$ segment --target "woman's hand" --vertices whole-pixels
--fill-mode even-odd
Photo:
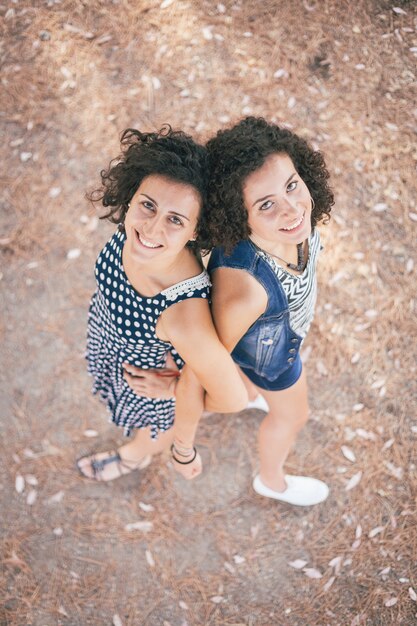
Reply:
[[[175,397],[175,389],[180,373],[170,353],[167,354],[166,368],[148,369],[142,369],[127,363],[123,363],[124,372],[123,375],[127,383],[130,387],[137,395],[147,397],[154,398],[169,399]]]
[[[196,451],[196,456],[192,463],[186,465],[178,463],[173,455],[172,459],[175,470],[180,474],[187,480],[191,480],[198,476],[202,471],[202,460],[200,454]]]

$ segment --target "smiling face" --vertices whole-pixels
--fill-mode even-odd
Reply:
[[[311,222],[312,200],[307,186],[298,174],[290,157],[284,153],[274,153],[269,156],[261,167],[249,175],[244,182],[243,193],[244,203],[248,213],[248,222],[251,229],[250,238],[260,247],[267,251],[279,253],[283,256],[297,244],[303,242],[311,232]]]
[[[137,261],[142,262],[161,258],[172,259],[184,249],[188,241],[194,237],[201,206],[201,199],[197,190],[190,185],[172,180],[156,174],[145,177],[131,200],[125,220],[125,226],[128,254]]]

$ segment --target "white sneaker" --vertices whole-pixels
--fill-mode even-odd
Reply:
[[[253,401],[249,401],[249,402],[246,407],[246,409],[257,409],[263,411],[267,413],[269,412],[269,406],[266,401],[264,397],[260,394],[258,394],[258,395]]]
[[[302,506],[310,506],[324,501],[327,497],[329,493],[329,488],[326,483],[315,478],[300,476],[285,475],[285,480],[288,487],[282,492],[278,492],[269,488],[262,483],[258,474],[253,481],[253,487],[256,493],[260,495],[285,502],[293,505]]]

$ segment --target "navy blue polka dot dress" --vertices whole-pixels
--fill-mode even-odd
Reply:
[[[151,427],[151,438],[156,438],[159,431],[166,431],[172,426],[175,415],[175,399],[154,399],[136,395],[123,378],[122,362],[128,362],[143,369],[164,367],[167,354],[170,349],[179,368],[185,364],[170,343],[160,340],[154,332],[160,314],[171,305],[188,298],[209,298],[210,283],[207,271],[176,284],[151,297],[143,297],[131,285],[125,273],[122,262],[122,250],[127,235],[118,229],[97,258],[95,269],[97,288],[92,298],[89,310],[87,340],[87,353],[88,371],[94,377],[93,393],[97,393],[106,404],[111,415],[111,421],[124,429],[124,434],[129,435],[133,428]]]

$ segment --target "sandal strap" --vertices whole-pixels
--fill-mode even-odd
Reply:
[[[98,481],[103,481],[101,475],[106,466],[114,463],[117,467],[118,475],[113,478],[118,478],[138,469],[143,469],[148,466],[151,460],[151,455],[146,456],[139,461],[135,461],[127,459],[123,459],[117,450],[109,451],[106,457],[101,459],[97,458],[93,455],[89,457],[89,464],[92,472],[92,476],[88,476],[80,467],[79,463],[80,459],[77,462],[77,466],[80,472],[84,477],[91,478]]]
[[[116,462],[120,464],[121,460],[120,454],[117,452],[106,458],[98,459],[92,458],[90,463],[92,470],[93,468],[94,473],[103,471],[106,465]]]

